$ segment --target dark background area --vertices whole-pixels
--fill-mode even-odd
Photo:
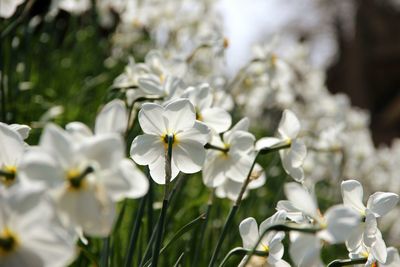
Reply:
[[[350,39],[345,37],[339,26],[340,54],[338,61],[328,70],[328,87],[333,93],[342,92],[350,96],[353,105],[370,110],[371,114],[371,125],[374,141],[378,145],[384,143],[390,144],[392,139],[400,136],[400,10],[395,9],[385,1],[363,0],[359,2],[355,26],[355,35]]]

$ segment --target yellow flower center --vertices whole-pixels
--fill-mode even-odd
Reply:
[[[87,175],[94,171],[92,167],[88,166],[84,171],[81,171],[77,169],[69,169],[66,173],[66,179],[68,182],[68,189],[73,191],[77,190],[81,190],[85,188],[87,184],[86,179],[85,179]]]
[[[7,165],[0,169],[0,180],[4,185],[8,187],[12,185],[15,181],[17,169],[16,166],[11,165]]]
[[[17,249],[19,245],[19,242],[17,237],[10,229],[6,228],[0,233],[0,256],[4,256],[11,253]]]

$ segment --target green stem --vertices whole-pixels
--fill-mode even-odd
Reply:
[[[285,142],[285,143],[277,145],[278,146],[274,146],[267,148],[262,149],[258,152],[261,154],[266,154],[281,150],[282,149],[290,148],[291,146],[291,142]]]
[[[200,250],[203,254],[203,249],[205,234],[207,227],[210,214],[212,207],[214,195],[214,191],[213,189],[210,193],[210,196],[207,205],[207,207],[205,215],[205,219],[201,226],[200,235],[200,240],[198,241],[198,245],[196,248],[195,254],[193,259],[192,266],[194,267],[198,266],[199,262]]]
[[[346,266],[358,264],[363,264],[367,262],[368,258],[361,258],[359,259],[351,259],[339,260],[335,260],[331,262],[326,266],[328,267],[335,267]]]
[[[166,218],[167,209],[169,204],[169,186],[172,174],[171,166],[172,154],[172,148],[174,140],[174,136],[170,134],[166,136],[168,147],[166,152],[165,163],[165,185],[164,198],[161,212],[158,226],[156,239],[153,250],[152,257],[152,262],[151,267],[157,267],[158,263],[158,260],[160,252],[161,245],[163,238]]]
[[[109,257],[110,239],[110,237],[107,237],[103,239],[103,246],[101,256],[101,262],[100,266],[103,267],[108,267]]]
[[[181,266],[179,265],[183,258],[185,253],[183,251],[181,254],[174,265],[174,267],[176,267]]]
[[[143,216],[144,210],[144,209],[146,205],[147,195],[140,200],[139,209],[136,215],[136,217],[134,221],[133,228],[131,234],[128,248],[127,253],[127,255],[124,266],[127,267],[132,266],[132,260],[134,255],[136,242],[137,241],[140,228]]]
[[[244,256],[250,252],[250,250],[245,249],[241,247],[238,247],[233,249],[229,252],[228,253],[219,266],[219,267],[223,267],[228,261],[231,256],[235,255]],[[267,257],[268,256],[268,252],[262,251],[255,251],[254,253],[255,255]]]

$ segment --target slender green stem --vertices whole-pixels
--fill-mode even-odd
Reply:
[[[200,235],[200,239],[198,242],[198,246],[196,247],[195,254],[193,258],[192,266],[194,267],[198,266],[200,253],[204,253],[203,247],[204,243],[205,234],[207,227],[210,214],[212,207],[214,196],[214,191],[213,189],[210,193],[209,199],[208,200],[207,207],[205,215],[205,219],[201,226]]]
[[[182,252],[181,254],[174,265],[174,267],[178,267],[183,258],[185,254],[185,252]]]
[[[169,204],[169,186],[172,174],[171,166],[172,154],[172,148],[174,140],[174,136],[170,134],[166,136],[166,139],[168,146],[166,153],[165,162],[165,185],[164,198],[161,212],[158,226],[156,239],[153,250],[152,257],[152,262],[151,267],[157,267],[160,251],[161,245],[163,238],[164,230],[165,226],[167,209]]]
[[[331,262],[326,266],[328,267],[333,267],[348,266],[358,264],[363,264],[367,262],[368,258],[360,258],[358,259],[351,259],[339,260],[335,260]]]
[[[110,240],[110,237],[107,237],[103,239],[103,246],[101,256],[101,261],[100,266],[103,267],[108,267],[109,259]]]
[[[146,260],[149,258],[151,250],[152,245],[156,237],[159,221],[157,221],[154,231],[152,233],[148,243],[145,250],[144,255],[141,261],[140,262],[139,267],[145,266]]]
[[[244,256],[250,252],[250,250],[245,249],[241,247],[237,247],[228,252],[228,253],[219,266],[219,267],[223,267],[228,261],[231,256],[235,255]],[[255,251],[254,254],[259,256],[263,256],[267,257],[268,256],[268,252],[264,251]]]
[[[239,207],[235,203],[231,208],[227,218],[224,225],[216,246],[213,253],[212,257],[208,266],[211,267],[213,267],[218,257],[219,252],[228,230]]]
[[[143,216],[144,210],[146,205],[147,195],[140,200],[139,208],[134,221],[127,252],[127,257],[126,257],[124,266],[127,267],[132,266],[132,261],[134,254],[135,250],[135,246],[138,238],[140,228]]]
[[[269,227],[265,229],[258,239],[252,250],[248,253],[249,257],[245,261],[243,266],[247,266],[250,260],[252,254],[253,255],[256,251],[256,249],[260,243],[262,239],[268,232],[273,231],[283,231],[287,232],[294,231],[312,234],[314,234],[322,229],[320,228],[316,228],[304,227],[294,224],[277,224]]]

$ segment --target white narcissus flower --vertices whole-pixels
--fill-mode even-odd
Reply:
[[[337,205],[333,206],[326,211],[324,215],[322,215],[318,208],[315,197],[308,192],[304,187],[297,183],[286,183],[284,187],[285,194],[290,203],[292,210],[287,211],[292,213],[294,209],[302,213],[312,222],[314,226],[321,228],[317,234],[318,237],[332,244],[344,242],[359,223],[360,222],[360,218],[358,214],[350,208],[343,205]],[[279,205],[282,207],[288,207],[288,205]]]
[[[55,214],[55,209],[51,202],[47,199],[43,198],[39,205],[32,206],[26,202],[38,196],[32,196],[27,190],[21,190],[24,195],[12,196],[13,200],[7,199],[0,195],[0,266],[15,267],[27,266],[34,267],[61,267],[70,264],[76,255],[75,243],[77,238],[72,234],[62,227]],[[27,209],[27,204],[31,208]]]
[[[26,149],[26,146],[22,138],[25,137],[25,130],[23,130],[22,135],[17,131],[20,127],[18,129],[14,126],[0,123],[0,184],[0,188],[4,186],[8,187],[15,183],[18,176],[17,174],[18,166],[23,155]]]
[[[305,144],[301,140],[297,139],[301,128],[300,123],[296,116],[292,111],[288,110],[284,110],[277,132],[278,138],[270,137],[261,138],[256,144],[257,150],[269,149],[274,147],[287,145],[290,148],[282,149],[279,151],[282,162],[283,167],[287,174],[300,183],[304,180],[304,172],[302,168],[302,165],[305,159],[307,152]]]
[[[130,152],[131,156],[136,163],[140,165],[148,165],[150,170],[150,174],[154,181],[159,184],[165,184],[165,167],[166,153],[168,146],[168,135],[173,138],[171,167],[172,173],[171,180],[177,176],[180,171],[184,173],[194,173],[201,170],[205,159],[205,151],[204,146],[207,142],[209,138],[209,130],[207,126],[197,121],[193,105],[186,99],[177,99],[164,107],[153,103],[148,103],[144,104],[139,112],[139,122],[144,134],[138,136],[133,140]]]
[[[266,265],[276,267],[280,267],[291,266],[285,261],[281,259],[284,253],[284,248],[282,241],[285,236],[284,232],[271,231],[264,235],[256,249],[258,251],[263,251],[268,253],[268,257],[256,256],[252,255],[249,264],[252,266],[262,266]],[[279,211],[272,216],[261,223],[259,229],[258,228],[256,220],[251,217],[244,220],[240,223],[239,228],[240,233],[243,243],[243,248],[250,250],[252,250],[256,244],[258,240],[265,230],[274,225],[284,223],[286,219],[286,211]],[[246,262],[248,257],[246,255],[239,266],[244,266],[245,260]]]
[[[229,113],[223,109],[219,107],[212,107],[213,103],[213,97],[210,86],[207,84],[202,84],[195,87],[190,87],[186,89],[182,95],[183,98],[188,98],[194,106],[196,111],[196,119],[204,123],[219,134],[228,130],[231,125],[231,117]]]
[[[139,89],[147,95],[157,96],[162,97],[164,101],[172,100],[180,97],[183,92],[184,86],[182,80],[176,77],[172,76],[166,76],[161,82],[153,76],[141,78],[139,80]]]
[[[24,0],[0,0],[0,17],[5,18],[10,18],[15,12],[18,6],[24,2],[26,1]]]
[[[20,165],[20,175],[30,181],[37,182],[51,188],[50,192],[57,202],[63,221],[82,229],[87,234],[91,236],[107,236],[110,232],[114,221],[115,209],[115,202],[120,200],[124,197],[140,197],[147,193],[148,186],[147,179],[132,171],[132,161],[123,158],[124,148],[122,140],[117,134],[104,134],[84,139],[80,142],[76,142],[71,136],[56,125],[48,124],[45,128],[40,140],[40,146],[27,152],[24,156]],[[127,175],[129,179],[133,179],[137,182],[129,181]],[[137,185],[132,188],[132,184]]]
[[[222,198],[228,198],[234,202],[237,198],[243,185],[243,182],[237,182],[231,179],[227,179],[224,183],[216,188],[215,193],[217,197]],[[248,195],[248,191],[252,189],[256,189],[264,185],[266,181],[266,177],[265,173],[260,165],[256,163],[252,172],[251,176],[251,180],[246,189],[243,195],[243,199]]]
[[[246,130],[248,130],[249,122],[247,118],[244,118],[235,125],[231,130],[224,133],[222,139],[218,135],[214,135],[209,144],[219,149],[208,149],[206,159],[203,170],[203,181],[206,186],[211,187],[217,187],[222,185],[228,178],[238,183],[243,183],[245,180],[250,170],[255,157],[254,145],[255,137]]]
[[[370,196],[367,202],[367,207],[363,203],[363,189],[361,184],[355,180],[342,181],[341,188],[344,205],[358,212],[359,216],[365,218],[365,223],[361,223],[358,228],[349,237],[346,242],[346,245],[349,251],[355,251],[361,246],[363,241],[369,243],[368,239],[370,240],[375,238],[373,234],[380,234],[380,231],[376,227],[376,218],[382,217],[393,209],[398,202],[399,198],[398,194],[387,192],[377,192]],[[372,225],[374,229],[368,229]],[[381,258],[379,262],[384,262]]]

